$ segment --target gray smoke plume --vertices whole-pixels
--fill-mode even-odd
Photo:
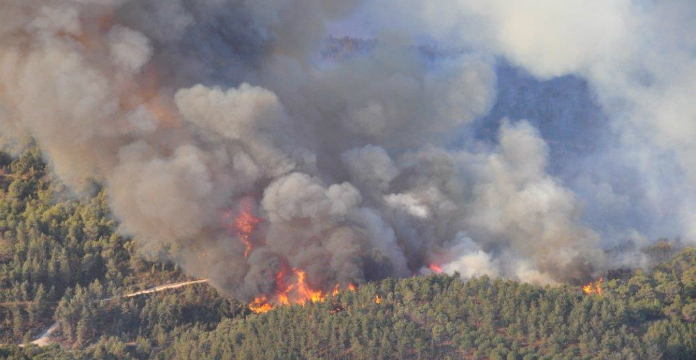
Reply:
[[[467,277],[486,274],[542,283],[585,280],[607,268],[603,247],[606,228],[589,226],[582,205],[607,210],[580,190],[598,188],[621,199],[609,178],[614,159],[637,159],[641,175],[656,161],[651,148],[670,149],[681,169],[689,169],[690,139],[672,115],[682,114],[691,82],[682,77],[681,88],[669,81],[693,64],[690,52],[679,53],[679,69],[659,69],[669,60],[661,55],[622,67],[653,43],[633,32],[650,19],[621,17],[633,10],[632,2],[564,1],[516,8],[518,2],[450,0],[363,3],[359,0],[138,0],[5,0],[0,6],[0,108],[4,127],[26,131],[37,139],[59,177],[77,187],[85,176],[97,176],[106,184],[113,209],[125,233],[135,235],[146,251],[166,254],[196,277],[207,278],[224,293],[245,300],[281,290],[276,275],[288,269],[303,269],[312,288],[329,292],[334,286],[423,273],[433,264]],[[584,157],[597,171],[598,179],[565,176],[569,173],[555,170],[553,148],[530,122],[494,119],[498,124],[487,139],[478,138],[473,131],[494,106],[501,80],[496,73],[501,55],[542,80],[569,73],[588,78],[613,122],[611,127],[622,143],[600,159],[593,153]],[[322,56],[331,25],[365,11],[377,20],[386,9],[411,25],[383,20],[377,42],[344,56]],[[453,39],[465,50],[432,57],[413,44],[425,38]],[[235,218],[245,212],[261,219],[250,234],[235,227]],[[680,49],[682,39],[675,35],[667,50]],[[585,25],[578,14],[592,17],[599,27]],[[686,199],[679,212],[688,218],[692,208]],[[691,193],[690,171],[685,171],[683,187]],[[635,230],[627,226],[615,232],[623,234]],[[656,199],[662,182],[653,183]],[[655,139],[640,135],[655,131]]]

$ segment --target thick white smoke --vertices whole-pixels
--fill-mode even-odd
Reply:
[[[385,8],[402,9],[401,17],[389,16],[391,25],[405,32],[426,33],[434,40],[456,44],[501,57],[541,79],[570,75],[587,80],[608,118],[607,130],[610,143],[601,154],[577,166],[589,166],[593,174],[584,174],[581,186],[588,192],[601,193],[587,198],[598,211],[617,210],[632,212],[625,204],[648,209],[654,221],[652,228],[645,229],[651,236],[670,235],[683,235],[685,240],[692,243],[696,240],[693,223],[696,184],[694,146],[696,108],[689,100],[696,91],[694,41],[696,6],[693,1],[683,0],[652,1],[644,0],[596,1],[592,0],[528,1],[496,0],[483,2],[471,0],[436,0],[427,2],[413,1],[373,4],[368,13],[379,21],[387,21]],[[610,169],[620,167],[630,170],[619,175]],[[607,213],[603,217],[615,218],[615,214]],[[636,189],[626,194],[625,188]],[[616,197],[616,203],[606,203]],[[630,178],[616,179],[617,175]],[[622,196],[634,197],[627,201]]]
[[[549,174],[549,148],[530,123],[503,121],[494,142],[470,140],[451,147],[454,140],[471,137],[469,125],[488,113],[496,99],[495,56],[502,56],[544,78],[571,73],[589,78],[610,110],[617,113],[615,127],[624,146],[648,168],[652,146],[671,146],[684,169],[688,168],[689,136],[672,116],[682,111],[691,82],[681,77],[681,87],[673,87],[674,72],[644,67],[668,59],[650,49],[656,60],[632,60],[650,45],[633,33],[649,20],[637,15],[632,2],[566,1],[531,2],[446,0],[392,3],[388,9],[411,23],[412,37],[383,36],[371,50],[329,58],[321,56],[329,24],[362,9],[377,17],[389,1],[364,5],[361,1],[131,0],[9,0],[0,4],[0,105],[6,126],[25,130],[38,140],[57,173],[71,185],[95,174],[106,184],[115,215],[121,220],[124,232],[135,235],[146,250],[166,253],[193,275],[206,278],[229,295],[247,299],[277,291],[276,274],[286,268],[304,269],[313,288],[328,291],[336,284],[358,283],[383,277],[414,275],[433,263],[468,277],[485,274],[543,283],[585,279],[606,267],[599,234],[583,222],[582,201],[558,178]],[[472,50],[444,56],[428,56],[411,43],[426,36],[457,41]],[[230,231],[231,217],[248,207],[263,220],[251,236]],[[666,92],[635,84],[638,74],[665,86]],[[654,140],[636,136],[647,126],[658,135]],[[689,53],[682,53],[677,65],[689,70]],[[385,35],[400,28],[398,23],[384,22]],[[663,48],[682,49],[679,37]],[[684,204],[682,215],[688,217],[692,208]]]

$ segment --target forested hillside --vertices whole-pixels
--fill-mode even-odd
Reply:
[[[222,297],[206,284],[130,298],[107,298],[130,291],[185,279],[176,267],[140,256],[132,239],[117,235],[117,223],[109,216],[105,193],[95,183],[86,186],[93,194],[77,201],[58,183],[52,180],[34,145],[14,159],[4,152],[0,156],[0,343],[10,344],[0,348],[0,359],[430,359],[696,359],[696,249],[685,249],[650,271],[634,270],[598,285],[602,294],[585,294],[580,287],[568,285],[544,287],[485,277],[462,281],[456,276],[436,275],[364,284],[354,291],[344,291],[317,304],[277,308],[265,314],[253,314],[245,305]],[[61,343],[42,348],[31,346],[21,348],[15,344],[32,339],[55,320],[61,325]]]
[[[222,302],[228,310],[232,305],[205,284],[196,288],[201,291],[182,290],[174,296],[164,298],[140,297],[128,300],[115,299],[108,301],[98,301],[117,295],[148,287],[182,280],[183,276],[174,266],[165,263],[149,261],[138,255],[133,239],[125,238],[116,234],[117,223],[110,217],[105,193],[96,183],[87,185],[92,194],[78,201],[62,186],[51,178],[37,148],[29,143],[25,151],[14,159],[3,151],[0,156],[0,344],[18,343],[32,339],[56,320],[60,323],[65,342],[79,347],[103,335],[105,330],[118,335],[121,331],[154,336],[149,330],[163,332],[173,321],[175,325],[184,320],[180,313],[191,314],[190,318],[195,318],[208,309],[219,307]],[[228,313],[224,311],[214,311],[217,317]]]
[[[544,288],[486,277],[463,282],[454,277],[440,276],[394,280],[364,286],[354,293],[346,293],[316,306],[279,309],[262,316],[249,317],[243,320],[225,320],[212,333],[193,328],[186,332],[161,355],[160,359],[262,359],[581,359],[695,359],[696,352],[696,251],[688,250],[679,254],[670,262],[658,267],[651,276],[639,271],[627,280],[613,280],[601,285],[602,294],[585,295],[578,287],[565,286]]]

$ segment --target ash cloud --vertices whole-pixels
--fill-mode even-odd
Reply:
[[[615,46],[626,41],[637,54],[645,45],[632,39],[633,19],[621,17],[634,8],[628,0],[609,5],[564,1],[553,17],[536,7],[516,12],[502,0],[478,5],[468,1],[438,0],[439,5],[455,5],[452,14],[440,13],[435,5],[392,4],[394,13],[403,13],[417,31],[407,36],[392,36],[401,25],[384,21],[385,33],[365,51],[339,57],[321,56],[332,23],[366,10],[377,17],[384,8],[360,1],[126,0],[9,0],[0,5],[0,106],[3,110],[3,128],[23,129],[38,140],[59,177],[77,187],[84,176],[96,176],[106,184],[114,213],[121,221],[123,233],[134,235],[146,251],[166,255],[196,277],[207,278],[224,293],[245,300],[277,291],[276,274],[287,267],[303,269],[312,288],[328,291],[335,286],[383,278],[416,275],[432,263],[467,277],[486,274],[542,283],[585,280],[608,268],[602,247],[605,231],[585,221],[582,198],[550,166],[552,155],[545,139],[529,122],[503,120],[488,139],[477,138],[473,129],[492,110],[498,91],[497,57],[503,56],[541,79],[571,73],[586,77],[598,90],[622,142],[612,154],[648,157],[654,143],[635,136],[635,107],[647,98],[664,117],[681,109],[680,96],[657,98],[650,88],[633,88],[628,76],[614,81],[607,76],[618,63]],[[230,230],[230,215],[240,212],[244,202],[263,220],[248,240],[253,244],[248,254],[240,235]],[[440,57],[425,54],[414,45],[423,36],[452,38],[471,49]],[[564,20],[578,8],[584,15],[599,13],[600,27],[586,33]],[[665,125],[640,116],[657,129],[664,145],[679,126],[674,120]],[[676,164],[684,165],[690,146],[684,137],[674,150]],[[616,183],[589,181],[611,194]],[[518,32],[545,26],[540,37]],[[486,24],[478,31],[469,31],[468,24]],[[618,96],[624,96],[619,111],[613,108]],[[600,31],[600,44],[587,40]],[[685,203],[681,214],[688,215],[691,208]],[[663,79],[648,72],[654,82]]]

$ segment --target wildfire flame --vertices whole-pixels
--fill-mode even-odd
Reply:
[[[331,292],[327,292],[312,288],[307,281],[307,275],[305,271],[296,268],[282,267],[280,271],[276,274],[276,294],[270,299],[266,296],[259,296],[249,305],[249,309],[255,313],[264,313],[270,311],[276,306],[281,306],[295,304],[304,305],[308,303],[316,303],[323,302],[329,294],[336,295],[340,292],[341,287],[338,283]],[[354,291],[356,287],[352,284],[348,284],[348,290]],[[293,281],[288,284],[288,280]]]
[[[321,301],[327,296],[321,292],[323,291],[315,291],[309,287],[305,280],[307,274],[303,271],[298,269],[293,269],[298,278],[297,283],[298,292],[300,296],[298,303],[303,304],[307,301],[314,303]]]
[[[584,293],[589,295],[593,294],[600,295],[600,297],[603,293],[602,286],[604,281],[601,277],[597,282],[593,283],[591,282],[585,286],[581,287]]]
[[[382,300],[380,296],[379,295],[375,295],[375,302],[376,304],[380,304]]]
[[[443,273],[443,270],[441,266],[437,264],[431,264],[427,267],[434,273],[439,274]]]
[[[240,210],[238,214],[231,224],[231,231],[236,234],[240,242],[241,242],[245,245],[244,257],[246,260],[253,249],[254,243],[253,245],[251,237],[257,226],[264,220],[253,215],[253,202],[250,200],[242,200],[240,203]],[[225,218],[231,218],[231,211],[225,215]]]
[[[272,307],[267,301],[266,297],[262,297],[255,299],[250,305],[249,303],[249,308],[252,312],[257,313],[264,313],[269,311],[273,308]]]

